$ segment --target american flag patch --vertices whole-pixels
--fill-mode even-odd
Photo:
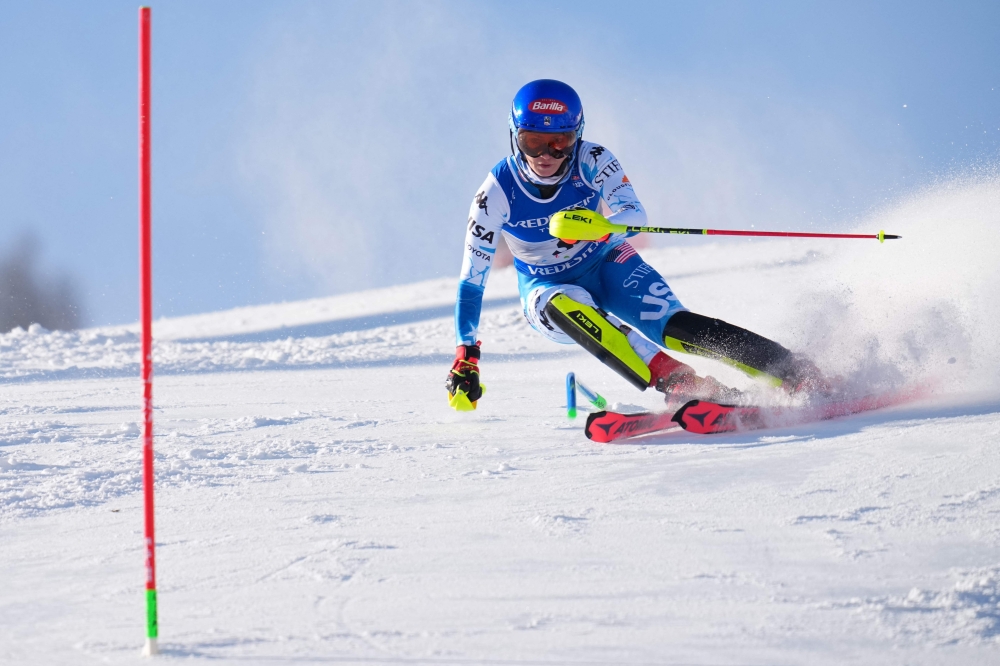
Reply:
[[[637,255],[636,251],[628,242],[624,242],[612,250],[607,257],[605,261],[623,264],[633,257]]]

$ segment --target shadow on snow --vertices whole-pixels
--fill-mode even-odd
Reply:
[[[285,371],[304,371],[338,369],[357,369],[427,365],[448,366],[454,359],[453,354],[424,354],[416,356],[387,358],[378,360],[351,360],[304,364],[299,365],[274,362],[264,362],[244,367],[233,365],[221,365],[201,368],[158,366],[155,371],[157,376],[173,376],[252,372]],[[0,385],[9,384],[86,379],[138,378],[140,374],[139,364],[135,363],[119,368],[82,368],[74,367],[58,370],[39,370],[21,375],[0,378]],[[568,358],[578,355],[578,351],[564,351],[516,353],[497,353],[489,355],[489,362],[503,363]]]
[[[455,305],[443,305],[423,308],[360,316],[356,317],[273,329],[249,333],[180,338],[171,341],[182,343],[215,342],[254,343],[280,341],[289,338],[300,338],[323,337],[383,327],[411,324],[452,315],[455,310]],[[521,304],[518,296],[483,301],[483,311]]]

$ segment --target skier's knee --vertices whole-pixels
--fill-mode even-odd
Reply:
[[[525,318],[532,327],[548,339],[561,344],[573,344],[574,340],[570,337],[560,328],[552,323],[545,313],[546,307],[553,298],[560,293],[568,296],[575,301],[592,307],[596,307],[594,300],[588,291],[576,285],[552,285],[537,287],[529,292],[523,302],[523,310]]]

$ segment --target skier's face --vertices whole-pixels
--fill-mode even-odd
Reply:
[[[548,177],[557,173],[562,164],[567,158],[563,157],[557,159],[547,154],[536,157],[524,156],[530,168],[540,177]]]
[[[541,177],[547,177],[557,173],[563,162],[574,150],[577,139],[576,133],[572,131],[551,133],[529,131],[522,129],[517,132],[517,144],[532,170]]]

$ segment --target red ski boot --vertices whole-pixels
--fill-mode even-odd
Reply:
[[[676,360],[662,352],[658,352],[649,363],[651,374],[650,386],[665,394],[665,402],[669,410],[678,408],[687,402],[694,399],[727,404],[736,404],[742,395],[740,391],[725,386],[711,376],[701,377],[696,374],[693,368]]]
[[[812,361],[800,354],[791,354],[782,373],[783,377],[782,388],[789,394],[793,396],[805,396],[809,398],[834,398],[838,392],[837,387],[838,380],[832,381],[826,377]]]

